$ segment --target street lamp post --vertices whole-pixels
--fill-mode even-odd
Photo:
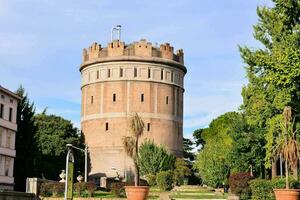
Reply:
[[[86,149],[82,149],[78,147],[74,146],[71,144],[67,144],[67,147],[76,149],[81,151],[84,152],[85,156],[85,169],[84,182],[87,182],[88,173],[87,170],[88,154],[88,148],[86,145],[85,148]]]

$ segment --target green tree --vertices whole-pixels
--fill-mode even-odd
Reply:
[[[230,167],[231,163],[229,159],[229,155],[233,147],[233,140],[231,135],[234,130],[232,123],[235,120],[240,117],[240,114],[235,112],[229,112],[222,115],[216,119],[211,122],[208,128],[204,129],[201,135],[205,143],[204,147],[202,148],[197,156],[196,161],[194,166],[199,172],[203,182],[207,184],[215,187],[225,182],[230,172]]]
[[[259,176],[263,176],[265,170],[264,166],[265,152],[264,148],[265,143],[265,139],[260,132],[257,132],[261,130],[246,123],[245,116],[241,114],[240,117],[233,121],[232,120],[233,130],[230,134],[234,142],[234,144],[232,148],[228,158],[230,161],[231,173],[236,172],[246,172],[251,171],[254,175]]]
[[[162,146],[157,146],[154,142],[150,140],[147,140],[143,142],[139,148],[139,155],[138,164],[140,171],[141,175],[150,175],[148,174],[155,175],[161,171],[166,171],[174,169],[175,156],[169,154],[166,149]]]
[[[175,162],[175,168],[173,174],[174,172],[174,181],[175,185],[182,185],[185,177],[189,176],[191,172],[191,171],[188,166],[188,164],[185,160],[181,158],[177,158]]]
[[[274,6],[270,7],[262,6],[257,8],[258,22],[254,27],[254,36],[262,45],[262,47],[255,49],[247,47],[240,47],[241,56],[246,65],[247,77],[249,81],[248,85],[244,87],[242,92],[243,98],[243,103],[242,108],[245,114],[248,123],[260,129],[259,133],[266,138],[266,167],[271,167],[271,160],[276,161],[277,158],[271,156],[272,147],[274,143],[274,126],[277,126],[276,118],[281,114],[285,106],[289,105],[294,108],[297,113],[300,109],[300,33],[300,0],[273,0]]]
[[[195,160],[195,154],[193,152],[194,147],[194,143],[191,139],[185,138],[183,138],[183,157],[188,160],[190,161],[190,162]]]
[[[198,129],[193,132],[193,138],[195,139],[195,143],[197,147],[203,148],[205,144],[205,140],[203,138],[203,132],[207,129],[205,128],[200,128],[202,129]]]
[[[34,120],[35,110],[34,103],[30,101],[26,93],[24,88],[21,86],[17,89],[16,94],[22,98],[18,103],[17,112],[17,119],[18,129],[16,135],[16,143],[15,147],[16,151],[16,155],[14,163],[15,190],[20,191],[25,191],[26,179],[28,177],[32,177],[36,176],[36,170],[35,172],[36,167],[35,162],[36,162],[35,158],[36,152],[36,142],[34,137],[35,131],[36,133],[36,128],[34,124]]]
[[[38,176],[44,177],[48,179],[56,180],[59,178],[58,175],[62,169],[65,169],[65,158],[67,151],[66,144],[72,144],[77,147],[84,148],[84,145],[82,137],[77,128],[76,129],[70,121],[58,116],[54,115],[48,115],[44,112],[40,114],[38,114],[34,117],[35,121],[35,125],[37,129],[36,133],[34,137],[35,141],[36,141],[38,154],[36,159],[37,165]],[[76,168],[77,170],[82,171],[84,165],[83,160],[83,156],[82,152],[74,151],[76,162],[77,163]]]

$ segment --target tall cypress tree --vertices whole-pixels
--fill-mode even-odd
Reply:
[[[300,0],[273,0],[273,7],[262,6],[257,8],[258,22],[254,27],[254,36],[262,45],[262,47],[254,49],[247,47],[240,47],[241,56],[246,65],[247,76],[249,83],[244,87],[242,92],[243,98],[243,103],[242,108],[246,115],[248,123],[257,127],[260,133],[263,134],[266,140],[266,166],[270,167],[270,160],[276,161],[277,158],[272,156],[271,151],[276,133],[274,127],[285,106],[290,105],[296,114],[300,114]]]
[[[36,134],[36,128],[34,124],[34,118],[35,110],[34,103],[30,102],[26,93],[24,89],[21,85],[15,93],[23,99],[18,103],[17,114],[17,118],[18,130],[16,134],[16,147],[15,145],[16,153],[15,164],[14,168],[15,186],[15,190],[20,191],[24,191],[26,184],[26,178],[35,176],[34,170],[36,166],[34,166],[35,161],[34,159],[36,152],[36,143],[34,137],[35,132]]]

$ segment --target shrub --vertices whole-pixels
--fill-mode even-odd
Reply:
[[[147,141],[143,142],[139,148],[139,154],[138,165],[142,176],[149,174],[156,174],[161,171],[173,170],[174,168],[175,159],[176,159],[174,155],[169,154],[167,150],[162,146],[157,146],[154,142],[150,140],[145,140]]]
[[[46,183],[42,183],[40,187],[40,195],[44,197],[48,197],[53,196],[53,197],[62,196],[64,193],[65,185],[64,183],[56,182],[44,182]]]
[[[40,195],[43,197],[50,197],[52,194],[52,189],[53,183],[49,182],[45,182],[41,184],[40,189]]]
[[[155,186],[156,184],[156,176],[153,174],[148,174],[147,176],[146,174],[146,179],[148,184],[151,186]]]
[[[253,178],[252,177],[249,173],[239,172],[240,173],[232,174],[229,178],[229,185],[232,193],[240,196],[241,199],[249,199],[249,197],[251,193],[249,185],[249,181]]]
[[[165,191],[166,190],[171,190],[173,186],[173,175],[172,171],[168,170],[170,171],[162,171],[157,174],[156,178],[156,182],[158,186],[160,189]]]
[[[189,174],[190,176],[190,172],[191,172],[187,165],[188,164],[184,161],[185,160],[181,158],[177,158],[175,162],[174,179],[174,181],[175,185],[179,185],[178,186],[183,184],[184,182],[184,178],[188,176]]]
[[[63,195],[64,193],[65,187],[65,183],[58,182],[54,182],[56,183],[53,183],[52,192],[52,196],[56,197],[59,196]]]
[[[126,196],[124,187],[126,184],[127,183],[118,182],[115,182],[111,183],[111,192],[117,197],[124,197]]]
[[[86,186],[84,182],[78,182],[74,184],[74,187],[78,195],[78,197],[81,197],[82,192],[86,189]]]
[[[92,197],[97,187],[95,183],[93,182],[87,182],[86,184],[85,182],[86,188],[86,189],[88,192],[88,196],[91,197]]]
[[[284,189],[285,187],[285,178],[280,178],[278,177],[271,180],[259,179],[257,179],[251,180],[250,183],[249,183],[252,195],[252,199],[255,200],[275,200],[275,196],[273,190],[274,189]],[[290,188],[299,188],[300,186],[300,182],[291,178],[290,178],[289,182],[290,184]]]
[[[275,198],[273,190],[273,185],[271,180],[259,179],[253,179],[255,180],[251,180],[249,183],[252,195],[251,199],[254,200],[275,200]]]
[[[273,188],[276,189],[284,189],[286,186],[285,178],[275,177],[277,178],[275,178],[271,180]],[[299,181],[294,179],[291,177],[289,177],[289,187],[292,189],[296,189],[300,188],[300,183]]]

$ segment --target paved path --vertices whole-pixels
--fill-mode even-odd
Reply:
[[[171,194],[168,192],[163,192],[159,194],[159,200],[170,200],[169,195]]]

